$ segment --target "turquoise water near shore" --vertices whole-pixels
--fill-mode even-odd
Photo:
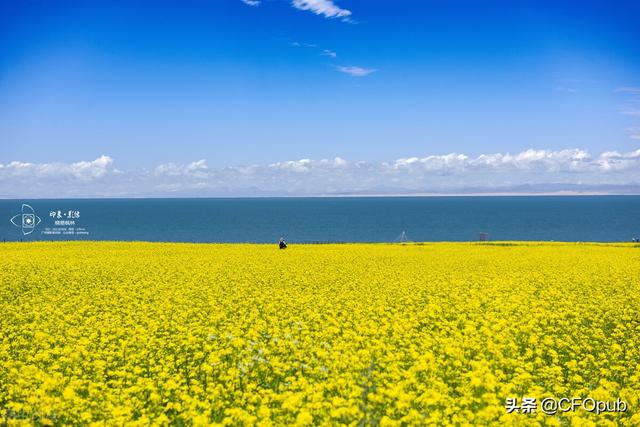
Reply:
[[[308,243],[317,242],[390,242],[396,240],[404,230],[408,239],[415,241],[474,241],[484,231],[491,240],[628,241],[640,235],[640,196],[465,196],[461,197],[386,197],[179,199],[100,199],[0,200],[0,239],[8,241],[25,240],[105,240],[197,242],[274,242],[282,235],[290,242]],[[12,223],[22,219],[23,212],[22,203],[31,206],[38,223],[33,229]]]

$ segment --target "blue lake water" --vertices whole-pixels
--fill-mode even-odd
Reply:
[[[393,242],[404,230],[409,239],[415,241],[477,241],[480,232],[487,232],[491,240],[620,241],[629,241],[640,234],[640,196],[567,196],[471,197],[388,197],[197,199],[102,199],[0,200],[0,239],[8,241],[25,240],[104,240],[202,242],[274,242],[282,235],[290,242]],[[38,224],[31,228],[30,217]],[[22,208],[23,203],[34,209]]]

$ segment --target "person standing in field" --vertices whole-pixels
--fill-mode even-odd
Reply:
[[[279,248],[282,249],[286,249],[287,247],[287,245],[283,237],[282,236],[279,240]]]

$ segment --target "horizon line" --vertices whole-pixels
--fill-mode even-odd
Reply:
[[[1,201],[40,200],[143,200],[174,199],[178,200],[183,199],[298,199],[311,198],[315,199],[330,198],[410,198],[467,197],[585,197],[640,197],[640,193],[592,192],[583,192],[559,191],[557,192],[526,192],[522,193],[510,192],[462,193],[419,193],[369,194],[346,194],[324,195],[265,195],[211,196],[96,196],[98,195],[86,196],[52,197],[0,197]]]

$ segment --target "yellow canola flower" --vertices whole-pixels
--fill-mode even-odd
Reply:
[[[63,242],[55,243],[5,243],[0,246],[0,425],[261,425],[369,425],[392,426],[425,425],[639,425],[640,419],[640,249],[632,244],[490,243],[291,245],[283,252],[271,245],[181,244],[103,242]],[[625,412],[600,414],[582,410],[553,415],[506,412],[507,398],[575,397],[611,401],[621,398],[629,405]]]

